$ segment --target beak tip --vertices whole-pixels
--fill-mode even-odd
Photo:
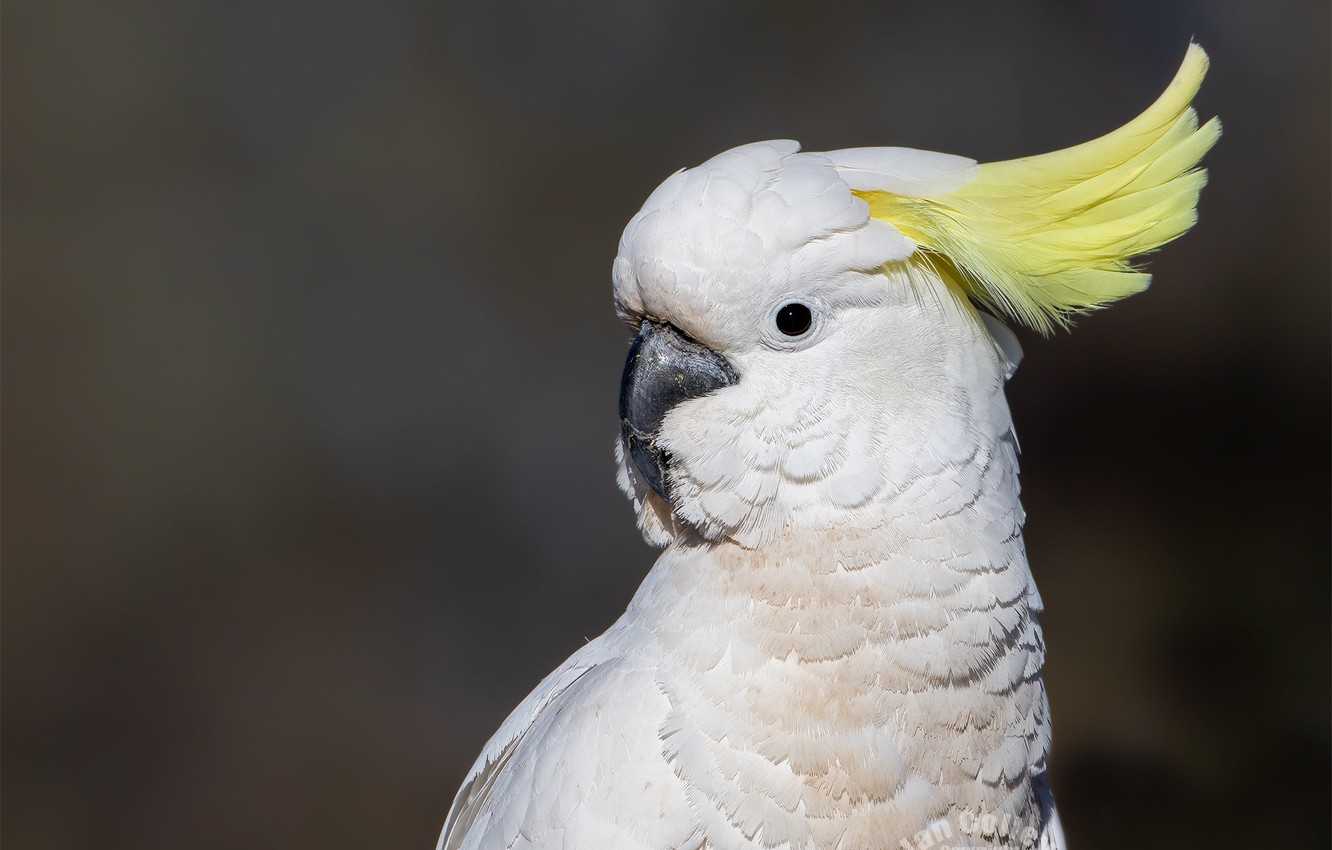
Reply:
[[[624,440],[626,445],[627,459],[636,473],[641,477],[651,490],[669,502],[666,483],[666,473],[668,465],[668,459],[662,451],[653,446],[641,436],[628,431],[625,424]]]

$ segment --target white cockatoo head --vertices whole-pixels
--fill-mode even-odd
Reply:
[[[641,330],[626,372],[621,484],[634,496],[644,533],[653,542],[665,542],[684,530],[754,546],[801,523],[850,522],[908,486],[921,467],[974,453],[981,429],[989,432],[997,391],[1011,366],[962,292],[908,264],[918,246],[893,225],[870,216],[870,205],[855,193],[838,163],[855,163],[857,152],[801,153],[796,142],[780,141],[744,145],[674,175],[652,194],[624,232],[613,273],[616,310]],[[899,174],[878,172],[881,182],[917,196],[955,190],[974,178],[977,165],[966,158],[917,151],[880,149],[876,158],[881,167],[895,156]]]
[[[649,198],[624,231],[612,271],[617,312],[637,329],[621,391],[620,484],[633,497],[645,537],[658,545],[692,535],[754,547],[805,524],[825,528],[891,522],[897,510],[929,510],[930,493],[901,494],[946,466],[963,468],[1012,430],[1001,387],[1021,356],[1013,335],[977,303],[1041,330],[1144,288],[1150,278],[1128,263],[1189,229],[1205,174],[1195,166],[1220,132],[1215,120],[1200,128],[1190,103],[1206,68],[1206,55],[1193,45],[1176,79],[1156,103],[1134,121],[1101,139],[1058,153],[984,166],[963,157],[900,148],[870,148],[804,154],[794,141],[761,142],[736,148],[668,178]]]

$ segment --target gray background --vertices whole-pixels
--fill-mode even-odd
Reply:
[[[1054,781],[1073,847],[1327,846],[1329,793],[1328,466],[1329,15],[1327,2],[1088,0],[1043,3],[543,2],[16,0],[5,4],[3,35],[3,841],[10,848],[431,847],[461,776],[503,716],[545,672],[615,619],[652,561],[613,482],[616,387],[629,333],[611,314],[608,270],[621,227],[660,179],[731,145],[779,136],[819,149],[893,143],[996,160],[1066,146],[1114,129],[1156,97],[1195,35],[1215,61],[1198,106],[1226,121],[1196,230],[1153,260],[1154,288],[1047,341],[1026,333],[1027,359],[1010,389],[1022,444],[1030,558],[1048,606],[1049,684],[1056,722]]]

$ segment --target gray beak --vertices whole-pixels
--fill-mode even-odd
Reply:
[[[693,341],[669,324],[644,321],[640,331],[630,348],[622,380],[619,405],[622,437],[627,457],[655,493],[668,500],[666,476],[670,456],[656,444],[662,422],[669,411],[682,401],[706,395],[718,389],[738,383],[739,377],[729,362],[711,350]]]

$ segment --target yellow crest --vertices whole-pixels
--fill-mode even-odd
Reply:
[[[1134,120],[1104,137],[1062,151],[979,166],[977,177],[958,190],[930,199],[883,191],[857,191],[870,205],[871,215],[895,226],[924,250],[916,256],[982,302],[1046,334],[1055,324],[1067,325],[1070,316],[1091,310],[1147,288],[1151,276],[1130,264],[1132,258],[1154,250],[1186,233],[1196,221],[1196,205],[1207,174],[1197,165],[1221,134],[1220,122],[1214,118],[1200,128],[1192,104],[1209,64],[1202,48],[1192,43],[1176,76],[1158,100]]]

